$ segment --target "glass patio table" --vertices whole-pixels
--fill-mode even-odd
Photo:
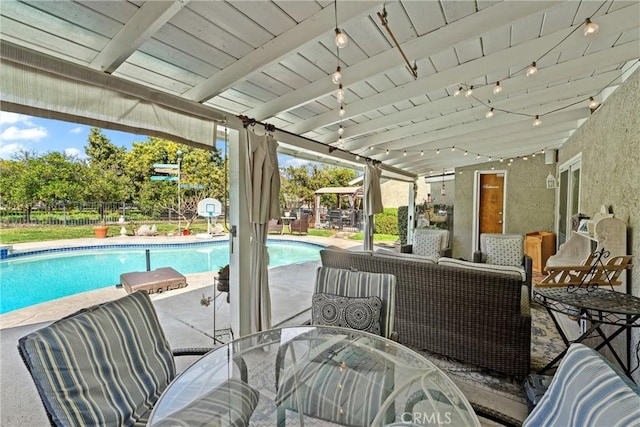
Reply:
[[[453,382],[429,360],[409,348],[379,336],[350,329],[320,326],[272,329],[235,340],[213,350],[196,361],[174,380],[161,395],[149,419],[150,426],[179,425],[285,425],[326,425],[332,420],[331,425],[354,424],[355,419],[361,419],[354,425],[381,426],[431,425],[480,426],[479,421],[469,402]],[[319,414],[309,413],[310,408],[322,409]]]

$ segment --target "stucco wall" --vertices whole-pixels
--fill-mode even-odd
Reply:
[[[592,215],[599,210],[601,205],[607,205],[615,215],[628,216],[628,253],[635,256],[634,262],[635,266],[628,277],[633,295],[640,296],[640,111],[640,70],[637,71],[597,109],[590,118],[563,146],[559,151],[559,165],[582,152],[580,207],[580,211],[588,215]],[[632,369],[635,365],[635,350],[640,338],[640,331],[635,327],[632,334]],[[635,381],[640,384],[640,371],[635,371],[634,376]]]
[[[454,217],[453,256],[468,259],[472,259],[472,236],[474,176],[476,170],[481,171],[497,172],[502,170],[506,171],[506,194],[505,233],[512,233],[524,234],[536,231],[548,231],[553,232],[554,220],[555,191],[546,188],[546,178],[550,172],[555,173],[555,165],[545,165],[544,155],[538,155],[527,160],[517,159],[509,166],[504,162],[495,161],[456,169],[456,191]],[[492,165],[496,170],[491,170]]]
[[[413,184],[407,182],[392,180],[387,180],[381,184],[381,193],[383,205],[386,208],[396,208],[400,206],[408,206],[409,194]],[[423,177],[417,180],[418,187],[417,189],[416,204],[423,203],[426,196],[431,190],[430,188],[430,184],[425,183]]]

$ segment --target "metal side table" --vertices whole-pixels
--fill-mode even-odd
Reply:
[[[600,288],[582,288],[550,287],[548,288],[538,288],[534,290],[534,300],[540,303],[548,312],[567,347],[573,342],[580,342],[591,336],[598,336],[603,340],[595,347],[595,351],[607,346],[624,372],[630,377],[629,366],[623,362],[610,343],[616,337],[628,328],[640,327],[640,298],[627,294]],[[553,313],[553,311],[573,316],[580,315],[590,322],[588,329],[574,341],[570,341],[565,335]],[[550,369],[564,357],[567,348],[537,373],[541,374]],[[618,327],[607,336],[601,326],[606,324]]]

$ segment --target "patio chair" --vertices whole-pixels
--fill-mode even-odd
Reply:
[[[121,426],[145,425],[154,405],[163,391],[175,376],[174,356],[204,354],[211,349],[185,349],[172,352],[147,293],[139,291],[113,301],[87,308],[20,338],[18,348],[25,364],[32,377],[52,425],[63,426],[86,426],[90,425]],[[246,425],[257,403],[258,395],[246,382],[247,375],[242,361],[236,361],[240,366],[242,381],[228,381],[216,389],[193,410],[213,420],[221,414],[229,414],[228,402],[238,394],[249,398],[235,400],[245,402],[237,411],[236,425]]]
[[[449,240],[450,234],[448,230],[438,229],[414,229],[413,244],[409,245],[404,245],[400,248],[402,253],[412,253],[417,255],[426,256],[433,258],[436,260],[441,257],[450,257],[452,252]]]
[[[290,230],[291,234],[296,233],[300,234],[304,233],[307,234],[309,226],[309,214],[304,213],[300,217],[300,219],[296,219],[291,222],[290,226]]]
[[[283,224],[281,220],[275,219],[270,219],[268,223],[268,233],[271,233],[276,232],[282,234],[283,230]]]
[[[532,286],[532,271],[533,263],[531,257],[524,254],[524,237],[519,234],[483,233],[480,236],[480,250],[473,253],[473,262],[515,267],[519,268],[521,274],[524,281],[531,290]]]
[[[340,349],[333,350],[337,355],[335,359],[327,360],[320,349],[310,348],[308,354],[297,361],[297,368],[283,366],[287,348],[286,344],[279,351],[276,367],[276,397],[278,426],[285,426],[286,410],[299,411],[308,416],[342,425],[357,426],[369,426],[378,413],[380,407],[393,391],[394,371],[385,359],[356,361],[357,355],[350,355],[353,365],[344,370],[333,361],[340,359]],[[355,271],[326,267],[318,267],[312,309],[312,324],[349,327],[379,334],[387,338],[394,338],[395,288],[396,282],[395,275]],[[368,305],[372,313],[379,313],[379,326],[368,329],[369,322],[366,316],[360,318],[357,327],[349,317],[353,307],[359,304]],[[325,314],[337,305],[342,307],[341,316],[332,317],[328,322]],[[394,421],[394,410],[386,412],[386,423]],[[340,411],[341,406],[362,409],[357,411]],[[298,409],[298,398],[303,406]]]

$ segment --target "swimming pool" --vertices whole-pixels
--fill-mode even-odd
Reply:
[[[188,274],[210,271],[215,272],[229,262],[229,250],[227,241],[201,243],[158,245],[135,245],[103,246],[99,248],[69,248],[34,252],[24,256],[16,256],[0,262],[0,314],[63,297],[119,284],[121,273],[146,270],[146,249],[150,250],[150,269],[169,266],[184,274]],[[270,258],[270,267],[310,261],[319,259],[319,251],[323,246],[305,242],[289,241],[267,241]]]

